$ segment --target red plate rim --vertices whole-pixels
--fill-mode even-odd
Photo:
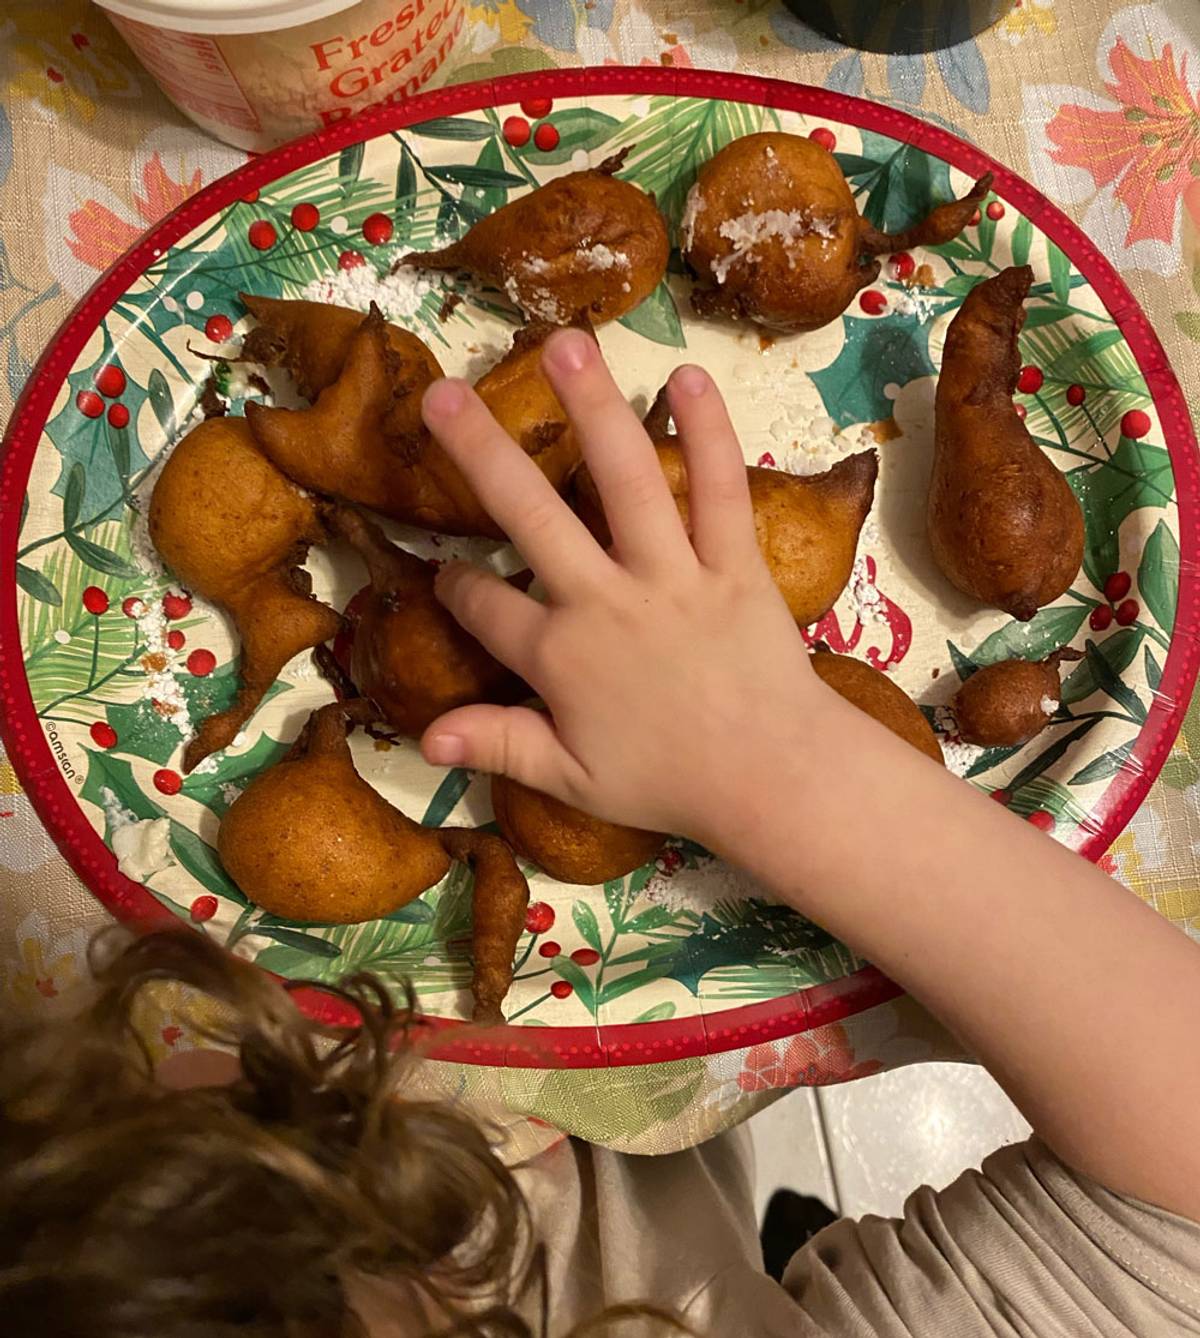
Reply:
[[[167,249],[219,210],[279,177],[348,146],[427,119],[542,97],[669,95],[735,101],[821,117],[879,132],[932,153],[974,177],[993,171],[995,192],[1021,211],[1066,253],[1095,290],[1125,338],[1147,382],[1162,425],[1176,483],[1181,553],[1178,610],[1161,682],[1130,755],[1071,842],[1083,857],[1097,861],[1130,819],[1155,779],[1180,728],[1200,663],[1200,589],[1193,575],[1200,553],[1200,462],[1185,399],[1152,327],[1118,273],[1079,227],[1027,182],[953,134],[893,108],[810,85],[711,71],[631,66],[520,74],[423,93],[394,106],[381,106],[258,157],[197,193],[143,236],[81,299],[42,355],[16,404],[0,457],[0,563],[14,568],[22,501],[41,435],[58,390],[86,342],[120,295]],[[453,1062],[528,1068],[589,1068],[657,1063],[747,1047],[840,1021],[898,996],[903,991],[871,966],[837,981],[714,1014],[660,1022],[554,1028],[505,1026],[483,1032],[452,1019],[429,1019],[437,1036],[428,1057]],[[144,929],[181,923],[145,889],[118,872],[115,859],[88,822],[60,771],[33,707],[21,658],[11,651],[0,658],[0,733],[21,785],[67,861],[98,899],[118,918]],[[302,1007],[321,1022],[346,1025],[356,1019],[350,1006],[316,986],[294,991]],[[19,646],[15,577],[0,585],[0,646]]]

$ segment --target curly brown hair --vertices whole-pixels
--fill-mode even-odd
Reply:
[[[335,992],[356,1008],[362,1024],[354,1029],[322,1028],[302,1015],[279,982],[186,929],[129,939],[109,932],[95,940],[88,959],[97,987],[94,998],[71,1020],[7,1029],[0,1069],[0,1312],[6,1334],[52,1338],[365,1338],[364,1299],[382,1284],[407,1333],[485,1338],[531,1338],[550,1329],[543,1254],[517,1181],[493,1151],[487,1130],[454,1106],[405,1096],[406,1077],[419,1061],[418,1022],[411,993],[400,1007],[373,977],[348,978]],[[140,999],[154,981],[180,982],[223,1004],[228,1022],[204,1025],[207,1036],[240,1057],[240,1071],[229,1084],[176,1090],[159,1083],[133,1017]],[[607,1312],[578,1332],[596,1335],[633,1316],[675,1333],[688,1330],[655,1306],[622,1306]]]

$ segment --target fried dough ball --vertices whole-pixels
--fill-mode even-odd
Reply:
[[[851,576],[859,534],[872,505],[878,462],[876,451],[865,451],[845,458],[820,475],[800,476],[756,466],[746,466],[759,549],[797,624],[804,627],[818,620],[833,606]],[[663,424],[664,401],[660,395],[646,421],[661,466],[686,527],[688,520],[687,474],[683,454],[674,437],[659,435]],[[577,513],[600,543],[606,546],[612,541],[598,492],[585,465],[575,475],[574,496]]]
[[[963,229],[990,186],[990,174],[981,179],[964,199],[937,206],[925,220],[899,234],[884,234],[859,215],[853,194],[834,155],[809,138],[780,132],[765,132],[734,139],[701,168],[687,199],[681,226],[682,254],[699,281],[692,300],[698,315],[746,319],[789,334],[817,329],[843,314],[856,293],[879,276],[879,254],[948,241]]]
[[[938,763],[944,765],[944,757],[936,736],[921,710],[896,683],[881,671],[862,661],[819,648],[809,657],[813,669],[824,682],[846,700],[885,726],[893,733]]]
[[[607,822],[508,777],[494,774],[491,781],[491,797],[496,820],[503,837],[518,853],[534,862],[553,878],[565,883],[589,886],[619,878],[653,860],[667,839],[664,834]]]
[[[368,567],[371,584],[354,632],[349,674],[356,688],[375,706],[383,719],[401,734],[417,739],[435,718],[454,708],[475,703],[514,704],[531,695],[530,689],[468,634],[434,595],[435,570],[425,561],[389,542],[378,527],[350,508],[341,507],[330,520],[333,532],[350,542]]]
[[[949,327],[935,397],[935,449],[927,508],[927,531],[934,558],[947,579],[963,593],[1024,621],[1069,589],[1083,561],[1084,525],[1081,507],[1065,477],[1031,437],[1012,402],[1020,367],[1018,334],[1024,320],[1023,303],[1033,278],[1030,267],[1009,268],[973,288]]]
[[[467,829],[422,827],[390,804],[356,773],[347,739],[344,708],[335,702],[313,713],[293,748],[282,761],[259,774],[227,810],[219,828],[217,849],[226,870],[245,895],[268,912],[290,920],[350,924],[382,917],[405,905],[441,880],[455,860],[469,863],[475,871],[472,936],[474,1020],[486,1023],[501,1022],[500,1006],[512,981],[514,952],[523,928],[529,889],[508,847],[496,835]]]
[[[1058,710],[1061,699],[1060,667],[1063,662],[1083,658],[1080,652],[1064,647],[1041,661],[1008,660],[980,668],[962,683],[952,702],[961,737],[969,743],[987,747],[1023,745],[1041,732]]]
[[[203,721],[185,749],[183,767],[189,772],[210,754],[230,745],[290,658],[333,637],[342,623],[337,612],[311,598],[308,576],[300,567],[310,544],[325,543],[328,537],[314,499],[303,494],[261,454],[244,419],[222,417],[209,420],[192,429],[173,450],[155,485],[149,509],[149,534],[164,562],[185,586],[230,613],[241,643],[240,688],[233,706]]]
[[[528,317],[560,325],[570,323],[582,314],[594,324],[614,320],[632,310],[657,287],[665,272],[670,250],[665,222],[651,195],[612,174],[620,167],[620,157],[600,167],[561,176],[518,198],[476,223],[460,241],[439,250],[408,255],[402,263],[426,269],[466,272],[476,279],[503,291]]]

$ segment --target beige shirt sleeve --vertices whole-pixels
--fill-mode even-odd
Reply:
[[[909,1198],[902,1220],[838,1221],[797,1252],[780,1287],[762,1273],[754,1214],[748,1137],[740,1130],[695,1150],[664,1157],[637,1158],[566,1142],[520,1173],[550,1252],[553,1333],[560,1334],[609,1303],[639,1299],[675,1306],[700,1333],[729,1338],[1166,1338],[1200,1334],[1200,1225],[1106,1190],[1067,1169],[1037,1139],[1003,1149],[939,1193],[923,1187]]]

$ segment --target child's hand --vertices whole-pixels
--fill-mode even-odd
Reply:
[[[542,364],[573,424],[613,533],[613,550],[606,554],[522,450],[503,432],[468,385],[455,379],[438,382],[425,394],[424,420],[543,583],[549,600],[543,605],[478,567],[451,563],[438,574],[437,595],[467,629],[538,691],[553,719],[530,709],[477,705],[450,712],[429,726],[421,744],[427,761],[502,772],[604,818],[712,841],[717,821],[726,829],[752,798],[766,761],[781,748],[801,749],[807,701],[828,697],[808,667],[806,649],[757,548],[744,462],[720,393],[699,367],[680,367],[669,382],[669,400],[688,466],[691,540],[681,522],[650,441],[610,375],[594,341],[576,331],[562,331],[548,340]]]

